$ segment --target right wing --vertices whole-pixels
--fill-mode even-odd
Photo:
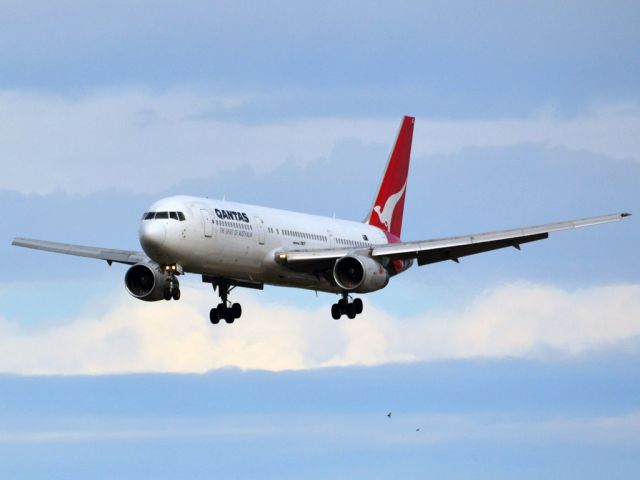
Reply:
[[[458,258],[508,247],[520,248],[521,244],[548,238],[549,234],[553,232],[618,221],[630,215],[626,213],[615,214],[527,227],[462,236],[420,241],[391,243],[382,245],[373,245],[368,248],[351,248],[304,250],[287,250],[276,252],[276,262],[293,269],[316,273],[330,269],[338,258],[351,253],[366,255],[381,261],[417,259],[418,266],[448,260],[457,262]]]
[[[122,250],[111,249],[96,247],[69,244],[47,241],[24,238],[15,238],[11,245],[64,254],[104,260],[110,264],[113,262],[131,265],[150,260],[143,252]]]
[[[375,258],[404,259],[416,258],[419,266],[442,261],[451,260],[457,262],[458,258],[503,248],[512,247],[519,249],[521,244],[548,238],[550,233],[560,231],[618,221],[630,215],[626,213],[621,213],[541,225],[462,236],[431,240],[411,242],[403,242],[378,246],[374,247],[371,256]]]

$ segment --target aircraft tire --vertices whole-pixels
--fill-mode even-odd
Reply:
[[[219,316],[218,315],[218,309],[214,307],[210,311],[210,322],[213,324],[218,324],[220,320]]]
[[[346,314],[349,319],[353,319],[355,318],[357,314],[353,304],[352,304],[347,307],[347,309]]]
[[[231,307],[231,312],[232,316],[236,319],[240,318],[242,314],[242,309],[240,304],[238,303],[234,303]]]
[[[356,315],[359,314],[361,314],[363,310],[363,303],[361,299],[360,298],[356,298],[353,302],[353,307]]]
[[[179,288],[177,288],[173,290],[172,295],[173,300],[179,300],[181,296],[181,293]]]
[[[339,304],[333,304],[331,308],[331,314],[333,319],[335,320],[339,320],[342,314]]]
[[[171,300],[171,292],[169,288],[165,288],[164,291],[164,300],[168,301]]]

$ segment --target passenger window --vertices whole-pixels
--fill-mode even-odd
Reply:
[[[170,218],[176,220],[178,220],[178,217],[176,212],[169,212]]]
[[[157,212],[155,216],[156,219],[168,219],[168,212]]]

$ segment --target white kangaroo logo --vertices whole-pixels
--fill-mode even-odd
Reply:
[[[393,214],[397,204],[404,193],[406,186],[406,180],[405,183],[400,191],[394,194],[390,195],[386,201],[383,209],[378,205],[374,206],[374,210],[378,215],[380,220],[385,226],[388,232],[390,229]]]

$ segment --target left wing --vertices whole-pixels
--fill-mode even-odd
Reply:
[[[528,227],[463,236],[421,241],[396,243],[374,246],[364,249],[308,250],[282,251],[276,253],[276,261],[292,268],[313,271],[317,271],[331,265],[338,258],[352,252],[367,255],[379,260],[417,259],[418,266],[448,260],[457,261],[462,257],[507,247],[520,248],[521,244],[548,238],[549,233],[553,232],[618,221],[630,215],[629,213],[615,214]]]
[[[14,238],[12,245],[52,252],[85,257],[104,260],[110,264],[114,262],[132,265],[141,262],[150,260],[143,252],[134,251],[120,250],[69,244],[39,240],[24,238]]]

